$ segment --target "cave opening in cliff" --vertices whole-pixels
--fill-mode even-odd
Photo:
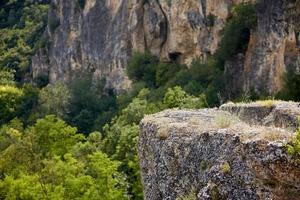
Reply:
[[[182,54],[181,52],[170,52],[168,56],[169,56],[170,61],[175,62],[179,61],[180,57]]]
[[[243,29],[240,36],[240,40],[238,49],[240,49],[241,53],[245,53],[247,50],[250,39],[251,34],[251,30],[248,28],[244,28],[246,29]]]

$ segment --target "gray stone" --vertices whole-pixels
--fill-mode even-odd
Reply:
[[[157,114],[146,116],[140,124],[139,155],[145,200],[174,200],[189,197],[193,199],[206,200],[224,199],[229,200],[269,199],[276,200],[299,200],[300,188],[300,165],[287,154],[286,145],[295,134],[287,124],[291,118],[287,118],[277,123],[275,117],[273,122],[266,124],[259,122],[260,118],[264,118],[272,112],[274,116],[281,111],[287,116],[293,116],[293,114],[300,113],[300,107],[295,107],[296,103],[279,102],[271,109],[267,109],[263,106],[241,105],[239,109],[239,105],[225,105],[218,109],[186,110],[167,110]],[[243,113],[241,119],[237,116],[237,110],[242,110],[247,106]],[[246,121],[251,117],[256,118],[250,124]]]
[[[49,12],[49,24],[44,36],[49,39],[47,46],[39,50],[32,60],[32,74],[34,78],[40,75],[49,76],[50,83],[58,80],[69,82],[82,73],[88,71],[93,72],[95,79],[106,77],[108,86],[115,88],[118,91],[127,90],[131,84],[127,77],[124,69],[129,59],[134,51],[144,52],[148,51],[164,60],[169,60],[176,55],[176,60],[189,65],[195,57],[205,59],[215,53],[222,37],[222,31],[230,15],[230,11],[234,5],[246,2],[257,2],[258,25],[256,29],[252,30],[247,52],[243,55],[239,55],[225,63],[225,73],[227,82],[228,96],[234,96],[243,92],[247,93],[253,90],[258,93],[262,92],[273,94],[282,88],[282,76],[287,69],[300,69],[300,55],[299,51],[300,27],[299,21],[300,11],[299,1],[283,0],[198,0],[173,1],[167,0],[86,0],[84,7],[80,7],[77,0],[52,0],[52,5]],[[59,20],[59,26],[54,30],[50,30],[50,21]],[[208,21],[213,17],[213,23]]]

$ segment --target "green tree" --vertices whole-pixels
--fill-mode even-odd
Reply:
[[[103,148],[105,152],[113,158],[121,161],[120,169],[128,176],[129,190],[129,194],[132,198],[137,200],[143,198],[142,190],[137,154],[137,144],[139,132],[138,124],[144,115],[154,113],[160,111],[159,105],[157,105],[148,101],[147,98],[150,92],[150,89],[142,89],[136,99],[135,97],[128,106],[122,110],[120,115],[116,117],[112,120],[111,125],[106,125],[104,128],[104,135],[105,137],[103,143],[104,144]]]
[[[204,108],[205,106],[205,97],[206,96],[202,95],[198,98],[193,96],[188,95],[181,87],[177,86],[173,88],[169,88],[165,95],[164,100],[163,102],[166,107],[171,108],[177,107],[182,108]]]
[[[156,67],[156,75],[155,80],[156,78],[156,86],[162,86],[166,85],[168,81],[174,77],[178,72],[179,71],[183,68],[180,64],[174,62],[172,63],[168,63],[160,62]]]
[[[31,115],[33,111],[38,105],[39,89],[35,87],[30,84],[24,84],[22,88],[23,92],[24,95],[22,96],[21,101],[18,105],[17,108],[17,117],[25,123],[26,125],[32,122],[31,119],[30,115]]]
[[[98,117],[105,112],[109,111],[113,113],[116,108],[116,97],[113,90],[107,89],[105,87],[105,80],[93,80],[92,74],[88,73],[81,76],[74,80],[70,87],[71,96],[69,108],[69,112],[67,116],[67,121],[78,128],[82,132],[87,134],[92,131],[93,126],[97,120],[110,120],[110,118],[106,118],[99,119]],[[103,121],[102,124],[109,122],[107,121]]]
[[[159,62],[158,58],[154,56],[147,52],[148,53],[134,53],[134,54],[131,59],[130,59],[126,69],[127,69],[127,73],[130,79],[134,81],[134,82],[138,82],[142,81],[146,83],[147,87],[153,87],[157,84],[155,83],[156,77],[156,67]]]
[[[4,85],[0,85],[0,124],[2,124],[10,120],[16,116],[17,112],[17,108],[22,99],[22,98],[24,95],[23,91],[20,89],[14,86]]]
[[[126,192],[127,187],[125,183],[125,178],[122,174],[118,172],[119,162],[111,160],[107,155],[100,151],[101,138],[99,133],[92,133],[87,139],[82,135],[77,133],[77,129],[69,126],[63,121],[53,116],[48,116],[37,121],[35,125],[24,129],[21,121],[15,120],[0,129],[0,199],[79,199],[90,199],[117,200],[128,199]]]
[[[14,75],[14,71],[4,70],[0,70],[0,85],[15,85]]]
[[[35,51],[35,46],[40,37],[43,33],[45,29],[46,25],[48,8],[48,1],[31,1],[25,0],[11,1],[5,0],[1,2],[0,11],[1,18],[0,21],[0,36],[1,34],[0,43],[0,69],[11,70],[15,70],[15,77],[18,82],[23,81],[25,74],[29,72],[29,68],[31,64],[31,58]]]
[[[42,117],[46,115],[53,114],[61,118],[65,118],[68,113],[71,97],[71,93],[66,85],[63,84],[59,82],[56,83],[52,85],[47,86],[42,89],[39,94],[39,105],[38,112],[40,117]]]
[[[299,163],[300,163],[300,125],[297,131],[296,130],[296,135],[294,139],[291,144],[290,144],[286,147],[288,147],[288,153],[296,158]],[[300,124],[300,116],[298,120],[299,122],[299,126]]]
[[[232,12],[232,16],[229,20],[224,29],[223,37],[220,43],[220,46],[216,53],[216,57],[219,61],[224,62],[229,59],[233,56],[239,53],[243,53],[247,50],[248,44],[250,37],[251,30],[255,28],[257,24],[257,17],[255,7],[252,3],[245,3],[234,6]]]
[[[300,86],[299,88],[300,82],[300,74],[290,70],[284,75],[283,79],[284,83],[282,90],[279,92],[278,96],[282,99],[289,100],[300,101]]]

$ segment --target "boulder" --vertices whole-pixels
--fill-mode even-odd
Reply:
[[[300,108],[297,103],[287,102],[277,102],[259,102],[248,104],[226,104],[219,108],[196,110],[167,110],[144,118],[140,125],[139,153],[140,163],[145,200],[159,200],[163,199],[174,200],[184,199],[215,200],[221,199],[242,200],[268,199],[277,200],[294,200],[299,199],[300,189],[300,165],[295,159],[288,155],[286,146],[295,136],[295,131],[296,116],[300,114]]]

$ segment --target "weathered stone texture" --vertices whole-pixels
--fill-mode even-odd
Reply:
[[[272,108],[267,105],[256,106],[252,104],[248,105],[226,105],[219,109],[187,110],[168,110],[160,113],[145,117],[140,124],[141,129],[139,143],[139,154],[144,190],[145,200],[175,200],[187,196],[192,196],[192,199],[207,200],[225,199],[230,200],[253,200],[257,199],[270,200],[299,200],[300,188],[300,166],[294,159],[287,155],[285,146],[295,133],[289,129],[283,129],[284,125],[275,121],[264,126],[259,120],[264,118],[271,113],[275,116],[282,111],[287,116],[293,116],[300,113],[300,108],[294,103],[275,102]],[[246,121],[251,117],[256,118],[249,125]],[[242,120],[229,112],[237,114],[241,113]],[[281,123],[289,123],[284,119]]]
[[[106,77],[109,85],[118,90],[130,88],[130,82],[125,75],[124,68],[133,51],[149,51],[158,56],[163,60],[176,59],[183,63],[189,63],[195,58],[206,58],[215,52],[222,37],[222,31],[230,14],[233,5],[245,2],[257,2],[253,0],[171,0],[85,0],[85,6],[81,7],[78,0],[52,0],[52,5],[49,14],[49,26],[45,34],[49,39],[48,50],[39,51],[33,59],[32,73],[34,77],[44,74],[49,76],[51,82],[58,80],[69,81],[84,71],[92,71],[96,77]],[[238,56],[237,60],[230,61],[226,65],[227,76],[231,77],[230,87],[238,92],[253,90],[259,92],[274,93],[282,87],[282,75],[288,67],[299,70],[299,30],[299,1],[287,0],[258,0],[257,12],[258,16],[258,27],[252,32],[248,50],[244,56]],[[54,30],[49,29],[51,22],[57,18],[61,25]]]
[[[273,126],[288,129],[292,131],[296,131],[298,127],[298,118],[300,115],[300,103],[292,102],[278,101],[268,100],[266,101],[260,101],[252,103],[244,104],[246,103],[237,103],[239,104],[229,103],[225,104],[220,107],[221,110],[227,111],[238,116],[242,120],[248,123],[248,124],[269,126]]]

